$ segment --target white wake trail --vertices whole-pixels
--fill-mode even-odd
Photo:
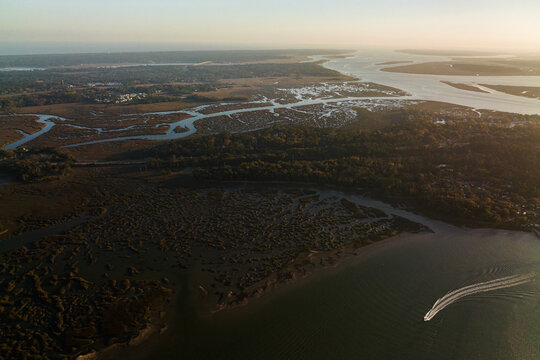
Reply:
[[[527,283],[533,281],[535,277],[535,273],[531,273],[527,274],[510,276],[485,282],[469,285],[459,289],[449,292],[441,298],[436,301],[432,308],[428,311],[424,317],[424,321],[430,321],[435,315],[446,307],[458,300],[466,296],[483,292],[492,291],[505,288],[512,287]]]

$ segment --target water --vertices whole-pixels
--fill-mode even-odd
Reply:
[[[376,65],[384,62],[393,61],[409,61],[417,63],[452,60],[448,57],[415,55],[388,51],[371,52],[360,51],[352,56],[344,59],[332,59],[323,66],[361,79],[365,81],[372,82],[401,89],[411,94],[411,99],[419,99],[446,102],[474,108],[524,114],[540,114],[540,100],[507,94],[489,89],[489,93],[472,92],[455,88],[440,81],[445,81],[475,85],[480,84],[526,86],[540,87],[540,76],[453,76],[395,73],[380,71],[384,68],[401,65]]]
[[[514,275],[476,284],[472,284],[456,290],[451,291],[441,298],[437,300],[432,308],[428,311],[424,317],[424,321],[429,321],[435,317],[437,313],[464,297],[486,292],[494,291],[511,287],[522,285],[534,281],[536,277],[536,273],[528,273],[530,274]]]
[[[248,306],[223,311],[211,317],[197,317],[188,302],[181,303],[172,329],[140,351],[146,350],[148,359],[330,359],[438,359],[538,360],[540,355],[540,283],[536,276],[513,287],[501,288],[482,293],[472,293],[449,304],[427,323],[423,318],[437,300],[453,290],[484,282],[519,275],[510,279],[526,279],[522,275],[540,273],[540,241],[531,233],[496,230],[467,230],[429,219],[375,201],[349,196],[349,200],[412,219],[431,227],[435,233],[409,234],[400,236],[363,248],[359,255],[337,268],[327,268],[305,279],[289,284],[250,302]],[[345,194],[322,191],[321,196],[341,196]]]
[[[373,52],[359,51],[350,57],[342,59],[332,59],[323,66],[368,82],[372,82],[400,89],[406,91],[410,95],[389,98],[385,97],[353,97],[338,99],[301,99],[297,102],[288,104],[279,104],[271,99],[265,99],[273,104],[269,106],[250,107],[211,114],[202,114],[196,109],[134,114],[138,116],[183,113],[191,115],[191,117],[171,124],[166,123],[155,126],[170,126],[165,134],[144,135],[117,137],[84,142],[68,145],[68,147],[107,142],[130,140],[171,140],[186,137],[197,132],[193,122],[203,119],[259,111],[266,111],[273,112],[278,109],[289,109],[302,106],[356,101],[358,106],[375,101],[389,102],[387,101],[428,100],[446,102],[471,107],[475,109],[481,109],[528,114],[540,114],[540,100],[502,93],[488,88],[482,88],[489,93],[472,92],[455,88],[441,82],[446,81],[475,85],[484,84],[527,86],[540,86],[540,76],[450,76],[406,74],[384,72],[379,70],[392,65],[376,65],[383,62],[394,61],[410,61],[414,63],[423,62],[451,60],[447,57],[414,55],[387,51],[383,52]],[[53,115],[39,115],[41,121],[47,124],[45,128],[38,132],[31,135],[25,134],[24,138],[5,147],[6,150],[15,148],[24,144],[49,131],[55,124],[51,119]],[[178,126],[186,128],[187,132],[177,133],[173,130]],[[101,133],[106,131],[100,128],[87,128]],[[59,118],[67,126],[72,126],[64,119]],[[315,56],[312,60],[319,60],[323,57]],[[115,130],[119,132],[128,128]]]
[[[91,144],[129,140],[150,140],[159,141],[179,139],[192,135],[198,131],[193,124],[198,120],[225,116],[229,116],[237,114],[254,112],[259,111],[266,111],[273,112],[279,109],[290,109],[298,107],[320,104],[342,103],[349,101],[356,101],[360,104],[379,100],[384,102],[391,101],[410,100],[405,96],[397,96],[395,97],[350,97],[335,99],[304,99],[293,103],[281,104],[274,101],[272,105],[256,107],[250,107],[219,112],[208,114],[201,113],[194,109],[190,110],[188,109],[173,111],[154,112],[138,114],[129,114],[139,116],[152,115],[189,114],[191,117],[172,123],[167,123],[157,124],[156,127],[161,126],[168,126],[169,128],[165,134],[143,135],[129,136],[95,140],[68,145],[63,147],[74,147]],[[178,127],[182,127],[188,130],[179,134],[173,130]],[[252,104],[257,102],[249,102]]]
[[[278,294],[270,294],[243,308],[220,313],[209,319],[179,318],[180,329],[169,336],[163,347],[148,358],[229,359],[480,359],[500,360],[540,358],[540,289],[537,281],[515,287],[467,297],[450,305],[429,322],[423,322],[424,315],[440,295],[466,284],[527,271],[539,270],[540,242],[530,235],[523,233],[485,230],[440,234],[414,235],[393,239],[366,249],[355,263],[308,280]]]
[[[7,67],[5,68],[0,68],[0,72],[21,71],[41,71],[45,70],[45,68],[31,67]]]
[[[38,120],[35,121],[46,125],[42,129],[32,134],[27,134],[19,130],[24,136],[24,137],[12,143],[5,146],[3,150],[9,150],[14,149],[46,133],[52,129],[56,124],[55,122],[50,119],[55,118],[61,120],[66,120],[59,117],[51,115],[28,114],[27,114],[21,116],[37,116]]]
[[[191,117],[172,123],[161,123],[154,126],[156,127],[167,126],[168,129],[165,134],[140,135],[108,138],[77,143],[63,146],[64,147],[74,147],[91,144],[129,140],[150,140],[159,141],[179,139],[192,135],[198,131],[194,125],[195,121],[203,119],[260,111],[266,111],[273,112],[278,109],[291,109],[297,107],[320,104],[337,104],[349,101],[356,101],[360,107],[363,104],[372,104],[378,101],[383,102],[409,100],[407,96],[390,97],[351,97],[335,99],[303,99],[293,103],[281,104],[271,100],[267,100],[273,105],[265,105],[258,107],[250,107],[231,110],[207,114],[198,112],[207,105],[191,109],[187,109],[172,111],[154,112],[131,114],[125,116],[165,115],[176,114],[187,114]],[[41,130],[32,134],[27,134],[23,133],[24,137],[13,143],[6,145],[3,149],[8,150],[16,148],[48,132],[57,124],[52,119],[58,119],[62,125],[72,127],[91,130],[95,131],[99,134],[106,133],[111,133],[128,130],[138,126],[136,125],[118,129],[110,130],[80,126],[69,123],[69,119],[51,115],[25,114],[21,114],[17,116],[39,116],[39,121],[47,125]],[[178,127],[182,127],[188,130],[179,134],[173,130]],[[267,101],[253,101],[248,104],[264,103]],[[227,105],[223,103],[219,105]]]

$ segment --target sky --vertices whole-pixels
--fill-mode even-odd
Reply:
[[[291,0],[62,0],[0,0],[0,54],[16,52],[44,52],[53,48],[67,52],[76,48],[107,51],[124,50],[148,50],[272,48],[399,48],[508,50],[521,52],[540,53],[540,0]]]

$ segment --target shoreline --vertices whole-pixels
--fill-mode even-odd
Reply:
[[[381,248],[400,240],[409,238],[416,235],[425,236],[433,233],[423,231],[418,233],[404,232],[360,247],[350,244],[341,249],[328,252],[320,252],[312,251],[302,255],[307,259],[319,260],[315,266],[308,271],[303,268],[298,268],[295,263],[290,265],[292,274],[291,278],[274,281],[266,279],[250,287],[251,293],[240,302],[221,306],[215,301],[218,297],[206,297],[201,300],[201,296],[196,292],[200,289],[194,284],[190,284],[188,293],[181,296],[178,285],[173,288],[174,296],[167,305],[158,328],[157,324],[150,321],[139,333],[136,337],[126,342],[113,344],[103,349],[78,356],[76,360],[109,360],[121,358],[138,359],[148,359],[154,351],[160,349],[174,333],[182,319],[182,309],[187,301],[191,305],[187,306],[194,312],[188,316],[203,319],[223,314],[234,316],[235,312],[254,311],[265,303],[307,284],[335,274],[359,263]],[[263,291],[259,291],[261,283],[266,283],[271,282]]]
[[[114,359],[118,358],[147,359],[164,346],[171,343],[173,338],[180,336],[186,321],[197,321],[196,319],[211,319],[215,316],[233,317],[237,314],[255,312],[267,303],[301,286],[335,274],[361,262],[377,251],[398,241],[425,237],[434,240],[438,236],[471,232],[485,233],[492,231],[515,231],[486,228],[471,229],[458,227],[420,215],[412,214],[433,223],[434,231],[425,231],[427,225],[419,220],[415,221],[425,227],[419,231],[404,231],[379,240],[375,238],[369,239],[369,243],[349,243],[341,248],[329,251],[310,251],[302,253],[293,261],[280,271],[246,288],[242,292],[222,298],[208,293],[210,289],[201,277],[197,265],[181,273],[188,277],[188,286],[177,280],[179,274],[173,275],[168,273],[164,274],[174,280],[171,287],[175,292],[167,307],[167,311],[163,315],[161,325],[158,327],[150,322],[139,332],[138,336],[129,341],[99,351],[93,359]],[[387,204],[397,212],[406,211]],[[222,291],[221,287],[212,290]],[[376,200],[371,201],[384,204]]]
[[[164,334],[168,330],[169,326],[166,320],[168,311],[165,310],[175,302],[173,298],[169,303],[165,304],[162,309],[156,310],[151,313],[147,322],[143,328],[138,333],[135,337],[123,342],[114,343],[100,350],[93,350],[88,353],[76,356],[75,360],[96,360],[120,353],[127,349],[134,348],[145,345],[147,341],[158,335]]]
[[[381,71],[391,73],[426,75],[457,76],[476,76],[480,77],[485,76],[503,77],[508,76],[540,76],[539,69],[526,71],[509,64],[497,63],[497,65],[480,63],[477,69],[473,67],[475,63],[470,61],[466,63],[471,65],[472,69],[456,69],[457,65],[465,62],[461,59],[458,61],[454,60],[448,61],[431,61],[412,64],[408,64],[397,66],[393,66],[382,68]],[[481,69],[483,65],[486,69]]]
[[[279,295],[322,277],[329,276],[363,260],[372,252],[391,243],[412,237],[430,235],[426,231],[427,223],[440,223],[441,227],[436,226],[432,229],[443,234],[449,231],[458,233],[459,227],[448,231],[445,226],[454,227],[448,223],[435,220],[441,216],[432,210],[434,218],[421,215],[424,211],[421,206],[409,206],[406,210],[396,205],[405,198],[390,199],[379,194],[371,199],[358,195],[353,196],[355,204],[360,204],[364,201],[380,203],[385,209],[392,208],[393,212],[385,211],[388,216],[402,217],[420,226],[418,228],[402,224],[387,233],[377,234],[369,231],[367,237],[361,236],[349,242],[342,244],[340,248],[328,251],[296,251],[293,259],[283,267],[258,282],[244,288],[239,287],[225,294],[224,289],[232,290],[220,285],[215,290],[222,290],[222,295],[208,294],[213,292],[204,281],[198,282],[197,276],[204,272],[201,261],[191,264],[186,272],[172,269],[162,271],[160,274],[174,279],[170,287],[174,292],[159,310],[151,309],[149,317],[141,322],[142,328],[133,332],[133,338],[107,346],[103,349],[78,356],[78,360],[105,358],[123,358],[126,353],[145,353],[175,334],[173,327],[179,326],[179,316],[185,316],[185,304],[186,299],[190,300],[189,304],[195,310],[186,316],[200,317],[210,317],[224,313],[232,314],[243,309],[250,309],[244,311],[256,311],[256,304],[262,304]],[[176,278],[188,276],[190,284],[186,291],[181,291],[184,284]],[[353,193],[352,189],[346,190],[336,186],[334,190],[347,194]],[[318,190],[329,186],[314,184],[310,184]],[[260,186],[265,186],[263,182],[253,182]],[[427,222],[421,223],[420,218],[425,218]],[[410,211],[420,210],[419,215]],[[424,207],[428,214],[430,207]],[[410,214],[403,217],[400,213]],[[415,200],[410,198],[409,204]],[[297,187],[297,182],[291,185]],[[199,276],[199,280],[204,278]]]
[[[333,273],[362,260],[372,252],[389,243],[413,236],[426,236],[434,233],[425,222],[417,222],[406,218],[417,225],[413,229],[402,226],[387,234],[376,234],[366,239],[348,243],[340,248],[329,251],[309,251],[301,253],[278,273],[274,273],[241,291],[229,292],[228,296],[218,296],[217,293],[226,294],[227,286],[212,288],[213,293],[209,294],[209,288],[198,265],[194,264],[184,272],[176,273],[172,271],[162,274],[172,280],[171,287],[174,295],[166,307],[167,309],[158,328],[151,321],[139,332],[138,336],[129,341],[110,346],[95,353],[91,359],[104,359],[127,358],[144,359],[150,357],[143,354],[150,353],[177,332],[177,327],[183,322],[185,317],[208,319],[214,316],[250,308],[256,303],[263,302],[307,282]],[[403,218],[400,210],[395,208],[395,212],[389,213],[390,206],[376,201],[359,197],[351,199],[359,206],[371,205],[376,209],[381,206],[385,206],[385,213],[389,216]],[[322,196],[334,196],[335,189],[318,194]],[[187,278],[187,285],[183,276]]]
[[[353,80],[344,81],[344,83],[352,82],[371,83],[378,86],[387,87],[398,91],[394,95],[377,94],[377,96],[344,96],[336,98],[298,99],[291,103],[283,104],[276,102],[276,99],[271,100],[270,104],[260,104],[256,101],[249,101],[236,109],[207,113],[203,110],[197,111],[201,106],[190,107],[170,111],[142,112],[131,114],[139,116],[176,113],[190,115],[186,118],[172,122],[162,122],[149,129],[153,130],[160,126],[169,126],[165,133],[127,134],[123,136],[99,137],[103,129],[75,125],[68,123],[69,119],[54,115],[42,114],[19,113],[14,116],[39,116],[37,122],[42,124],[41,130],[26,135],[14,142],[2,145],[2,149],[7,150],[16,148],[45,134],[56,125],[63,125],[88,130],[97,131],[98,138],[88,141],[78,141],[61,146],[67,148],[96,144],[129,140],[150,140],[165,141],[174,140],[198,134],[204,134],[203,130],[194,125],[196,121],[200,126],[200,120],[215,120],[222,116],[228,116],[259,111],[267,111],[272,113],[276,110],[289,110],[303,106],[324,105],[349,101],[368,102],[374,100],[395,100],[398,105],[400,101],[409,101],[432,102],[437,100],[426,99],[413,95],[402,89],[385,85],[368,79],[363,81],[360,76],[348,73],[345,69],[332,69],[326,65],[336,59],[332,57],[321,56],[316,63],[320,67],[338,72],[342,77],[348,77]],[[469,85],[442,80],[441,82],[458,90],[479,92],[486,96],[492,93]],[[392,69],[396,69],[421,65],[430,63],[415,64],[379,69],[384,72],[396,72],[406,74],[419,74],[421,73],[393,71]],[[58,118],[60,122],[54,122],[52,118]],[[471,106],[464,106],[469,109],[475,109]],[[525,76],[532,76],[529,74],[521,74]],[[127,131],[129,127],[122,129]],[[108,129],[106,133],[113,131]],[[457,106],[461,105],[450,103]]]
[[[220,316],[230,319],[240,315],[249,316],[276,300],[306,285],[326,279],[350,268],[360,264],[387,247],[399,242],[413,241],[422,238],[435,239],[436,234],[428,232],[421,232],[415,233],[405,232],[355,249],[352,243],[340,250],[322,253],[312,252],[305,256],[315,259],[333,259],[323,265],[316,266],[305,272],[300,268],[295,270],[296,276],[286,280],[274,283],[262,292],[253,294],[240,303],[211,310],[208,305],[211,301],[207,299],[196,303],[192,303],[187,307],[194,312],[188,315],[188,319],[210,319],[215,316]],[[140,359],[152,358],[153,354],[174,341],[174,336],[185,319],[181,311],[185,305],[186,297],[197,298],[195,283],[189,288],[193,291],[183,297],[176,295],[169,305],[170,309],[163,318],[166,326],[159,334],[155,332],[151,334],[141,342],[133,344],[130,342],[126,345],[97,352],[95,357],[89,359],[100,359],[104,360],[121,358]],[[503,230],[493,229],[469,229],[481,234]]]

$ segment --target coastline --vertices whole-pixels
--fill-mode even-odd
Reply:
[[[157,322],[150,320],[138,335],[127,342],[113,344],[103,349],[79,356],[76,360],[110,360],[122,358],[136,359],[146,359],[151,358],[151,354],[163,347],[174,334],[186,314],[181,313],[186,307],[194,313],[187,314],[189,318],[211,318],[219,314],[225,314],[234,316],[235,312],[254,311],[259,307],[278,298],[299,287],[325,278],[358,264],[380,249],[401,240],[415,236],[430,235],[432,232],[420,232],[416,233],[404,232],[360,247],[350,244],[341,249],[328,252],[320,252],[312,251],[304,254],[302,258],[289,265],[288,270],[290,277],[278,279],[276,274],[250,287],[249,295],[240,299],[233,299],[227,304],[217,302],[218,298],[214,296],[202,296],[196,281],[190,280],[189,293],[180,295],[180,290],[185,284],[173,288],[174,296],[161,314],[161,319]],[[304,262],[304,267],[298,265]],[[307,265],[306,260],[311,261]]]
[[[270,276],[242,290],[242,292],[221,297],[210,295],[206,287],[197,281],[197,270],[187,271],[193,278],[193,283],[189,288],[188,295],[180,295],[181,291],[176,291],[172,301],[170,301],[166,311],[153,312],[144,327],[131,339],[126,342],[113,344],[100,351],[82,355],[77,359],[114,358],[123,357],[115,354],[122,354],[126,351],[132,351],[137,352],[142,346],[151,348],[152,344],[160,341],[158,335],[170,334],[172,326],[177,319],[178,308],[174,309],[184,296],[198,299],[194,305],[197,315],[210,317],[223,312],[233,312],[242,309],[252,308],[252,303],[262,303],[278,295],[303,284],[331,274],[357,262],[366,257],[362,256],[370,253],[369,249],[379,249],[378,245],[382,246],[388,244],[391,240],[402,239],[415,234],[401,230],[396,233],[380,238],[375,238],[360,242],[348,244],[339,249],[325,252],[309,251],[300,255],[278,273],[274,273]],[[180,285],[174,281],[173,289],[178,290]]]
[[[160,309],[153,311],[149,316],[148,320],[144,327],[140,330],[136,336],[125,342],[114,343],[100,350],[92,350],[91,352],[77,356],[75,360],[94,360],[111,358],[116,358],[117,354],[121,354],[128,349],[133,349],[146,344],[151,339],[155,336],[163,334],[168,330],[167,315],[173,309],[168,309],[174,301],[171,301]]]
[[[249,317],[268,307],[293,293],[300,288],[325,281],[348,269],[359,265],[393,246],[407,246],[412,243],[436,240],[439,235],[433,233],[424,232],[420,233],[402,233],[362,247],[346,246],[340,254],[332,253],[317,253],[305,254],[313,260],[322,259],[329,260],[319,266],[315,266],[304,273],[302,268],[296,268],[295,276],[280,282],[274,283],[261,292],[256,292],[242,302],[209,311],[211,299],[207,298],[200,303],[192,304],[186,297],[201,299],[196,284],[190,284],[191,294],[173,300],[172,311],[165,314],[166,329],[159,334],[155,332],[141,343],[110,349],[105,353],[98,353],[99,356],[92,359],[110,359],[127,358],[136,360],[148,359],[173,344],[182,334],[187,323],[201,321],[207,323],[217,316],[223,321],[229,321],[238,317]],[[490,237],[494,232],[504,234],[504,230],[490,229],[471,229],[470,231],[482,237]],[[193,312],[184,317],[181,311],[186,309],[186,300],[188,304],[187,308]],[[442,237],[455,235],[459,233],[460,228],[454,228],[459,232],[455,234],[444,233]],[[515,232],[524,235],[527,233]]]

